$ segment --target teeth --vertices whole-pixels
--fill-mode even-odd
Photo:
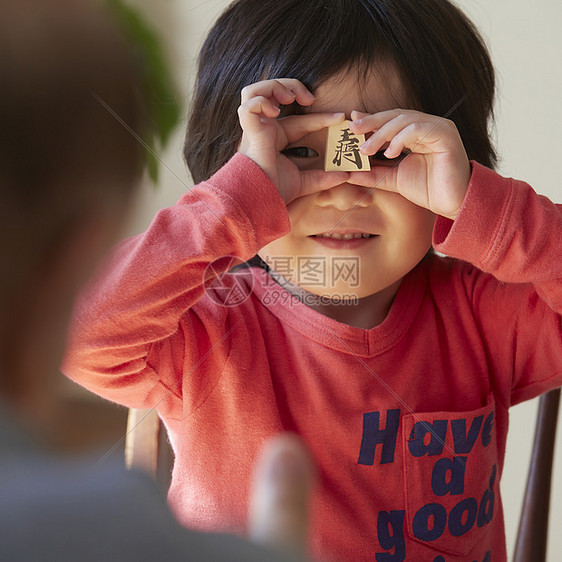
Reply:
[[[372,236],[367,233],[349,233],[345,234],[337,233],[324,233],[322,234],[316,235],[317,237],[330,238],[341,240],[359,239],[364,238],[369,238]]]

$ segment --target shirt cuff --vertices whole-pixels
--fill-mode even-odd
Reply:
[[[237,206],[245,215],[254,229],[256,240],[264,245],[280,237],[289,232],[291,228],[286,205],[274,184],[256,163],[244,155],[236,153],[227,163],[208,180],[211,185],[234,201]]]
[[[435,223],[433,234],[433,246],[438,252],[467,261],[483,269],[496,241],[501,234],[501,230],[511,197],[512,185],[512,179],[504,177],[474,161],[470,161],[472,171],[466,195],[457,217],[454,221],[443,217],[438,217]]]

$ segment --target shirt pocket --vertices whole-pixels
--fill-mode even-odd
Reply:
[[[466,555],[483,540],[488,540],[494,511],[499,509],[499,485],[497,443],[494,425],[495,404],[491,394],[485,406],[477,410],[466,412],[447,412],[415,413],[404,415],[403,439],[404,477],[407,532],[412,539],[434,549],[456,555]]]

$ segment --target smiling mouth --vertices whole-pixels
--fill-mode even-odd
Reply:
[[[312,235],[311,237],[317,238],[330,239],[343,240],[362,239],[366,239],[375,237],[375,234],[365,233],[348,233],[344,234],[340,233],[321,233],[323,234]]]

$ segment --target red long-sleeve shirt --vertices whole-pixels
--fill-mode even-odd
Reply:
[[[179,519],[190,527],[244,532],[250,475],[257,450],[270,434],[284,430],[296,431],[305,440],[318,467],[319,483],[313,501],[310,553],[326,560],[429,561],[434,562],[505,561],[506,554],[499,481],[503,467],[509,407],[562,384],[562,210],[522,182],[504,178],[475,163],[463,207],[454,223],[439,217],[434,228],[434,247],[451,258],[431,254],[404,278],[385,321],[372,329],[355,328],[324,316],[294,299],[262,269],[252,268],[223,276],[213,289],[203,285],[233,263],[217,258],[230,255],[245,260],[290,229],[285,203],[261,169],[239,154],[214,176],[186,193],[175,206],[161,210],[145,233],[121,242],[77,306],[64,371],[92,391],[131,407],[156,407],[167,426],[176,457],[169,500]]]

